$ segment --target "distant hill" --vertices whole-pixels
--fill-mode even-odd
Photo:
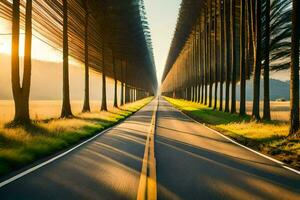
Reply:
[[[270,79],[270,96],[271,100],[281,99],[289,100],[290,98],[290,85],[289,81],[283,81],[274,79]],[[246,90],[246,99],[249,100],[253,100],[253,80],[248,80],[246,84],[247,89]],[[264,83],[263,85],[263,80],[261,80],[260,93],[260,97],[262,101],[263,99],[263,89]],[[237,86],[237,97],[239,100],[240,92],[240,88],[238,84]]]

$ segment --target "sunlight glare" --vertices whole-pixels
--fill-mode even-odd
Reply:
[[[54,62],[60,62],[62,61],[62,57],[60,52],[52,47],[46,44],[42,41],[33,36],[32,41],[32,58],[38,60]],[[0,30],[0,54],[5,54],[10,55],[11,53],[11,22],[10,24],[7,20],[1,19],[0,20],[0,25],[1,23]],[[24,54],[24,41],[25,34],[24,36],[24,31],[21,30],[20,39],[20,49],[19,51],[21,58]]]

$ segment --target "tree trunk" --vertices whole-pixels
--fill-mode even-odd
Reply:
[[[247,24],[247,43],[246,60],[246,77],[250,79],[251,71],[252,70],[251,68],[253,65],[253,56],[254,50],[253,41],[254,41],[252,29],[252,25],[251,8],[251,0],[246,0],[246,4]]]
[[[102,98],[101,111],[107,111],[107,107],[106,94],[106,74],[105,57],[105,48],[103,45],[102,53],[102,57],[103,55],[102,60]]]
[[[214,103],[214,108],[216,111],[217,107],[218,93],[218,69],[217,46],[217,36],[218,38],[217,32],[218,28],[217,23],[217,0],[215,0],[214,3],[214,54],[215,76],[215,86]]]
[[[299,53],[300,21],[300,1],[298,0],[293,0],[293,5],[292,26],[292,38],[291,65],[291,71],[290,94],[290,135],[294,135],[299,134],[298,129],[299,131]]]
[[[270,0],[266,1],[266,7],[265,26],[265,42],[264,49],[265,53],[264,72],[264,102],[263,119],[265,120],[269,120],[271,119],[270,112],[270,98],[269,79],[269,66],[270,60],[269,56],[270,52],[270,1],[268,1]]]
[[[224,22],[225,30],[225,42],[226,60],[226,88],[225,105],[225,112],[229,112],[229,99],[230,93],[231,69],[231,64],[230,45],[230,2],[229,0],[224,2],[224,12],[225,24]]]
[[[245,64],[246,66],[245,59],[245,48],[246,50],[245,43],[245,0],[241,0],[240,3],[240,11],[241,15],[240,20],[240,113],[239,111],[240,116],[244,116],[246,113],[246,75]]]
[[[21,124],[26,124],[30,123],[29,106],[29,101],[31,78],[31,60],[32,38],[32,1],[26,1],[25,26],[25,42],[24,69],[22,86],[21,88],[20,81],[19,56],[19,43],[20,25],[19,20],[20,22],[20,1],[18,0],[13,1],[12,21],[12,72],[11,70],[12,76],[12,84],[13,96],[15,104],[15,115],[13,123],[17,125]]]
[[[231,87],[232,85],[231,94],[231,113],[236,113],[236,69],[237,69],[235,53],[236,53],[236,42],[235,37],[236,39],[235,28],[235,0],[231,0],[231,50],[232,68],[232,72]]]
[[[121,94],[120,104],[121,106],[124,105],[124,81],[123,66],[123,62],[122,60],[121,69],[121,78],[122,76],[121,81],[122,81],[121,84],[121,93],[120,96]]]
[[[224,2],[220,1],[219,2],[219,8],[220,26],[220,54],[220,87],[219,102],[220,100],[219,107],[219,111],[222,111],[223,109],[223,93],[224,75],[224,39],[224,17],[223,13],[224,9]]]
[[[115,58],[113,55],[113,65],[114,81],[114,107],[116,107],[117,109],[118,105],[118,100],[117,95],[118,97],[117,92],[117,83],[118,85],[116,70],[115,62]]]
[[[89,48],[88,41],[88,35],[89,15],[87,5],[87,1],[85,1],[85,37],[85,42],[84,40],[85,46],[85,82],[85,88],[84,103],[82,112],[90,112],[90,108],[89,91],[89,51],[88,46]]]
[[[211,30],[212,26],[211,28],[212,16],[212,0],[209,0],[210,4],[209,9],[209,21],[208,36],[209,44],[208,42],[209,56],[209,100],[208,104],[210,104],[207,106],[212,107],[212,90],[213,86],[212,71],[212,49],[211,34]]]
[[[207,105],[207,82],[208,84],[207,78],[208,56],[208,19],[207,15],[208,13],[208,9],[209,8],[205,8],[204,25],[204,63],[203,67],[204,71],[204,105]],[[208,2],[206,6],[207,7],[208,7]]]
[[[255,21],[256,27],[256,38],[255,36],[256,49],[254,57],[254,68],[253,83],[254,87],[253,96],[253,104],[252,117],[257,120],[261,119],[260,118],[260,85],[261,65],[261,11],[262,5],[261,0],[257,0],[257,6],[256,11],[257,9],[256,23]]]
[[[61,114],[61,118],[67,118],[72,117],[72,113],[71,109],[69,91],[69,71],[68,52],[68,7],[67,0],[63,0],[63,102]]]

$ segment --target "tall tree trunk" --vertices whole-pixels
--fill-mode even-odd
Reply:
[[[31,60],[32,38],[32,1],[26,1],[25,26],[25,42],[24,69],[22,87],[20,84],[19,54],[19,48],[20,20],[20,0],[13,0],[12,23],[12,72],[11,70],[12,76],[12,84],[13,96],[15,104],[15,115],[13,123],[16,124],[26,124],[30,123],[29,108],[29,101],[31,78]]]
[[[90,112],[90,108],[89,91],[89,51],[88,46],[89,48],[88,41],[88,32],[89,20],[89,16],[87,4],[87,0],[85,2],[85,38],[84,44],[85,42],[85,50],[84,48],[85,54],[85,88],[84,99],[84,103],[83,107],[82,112]]]
[[[230,49],[231,51],[230,44],[230,2],[229,0],[224,2],[224,12],[225,24],[224,22],[225,30],[225,42],[226,60],[226,86],[225,105],[225,112],[229,112],[229,102],[230,90],[231,72],[231,58]]]
[[[129,85],[128,81],[129,82],[127,79],[127,75],[128,75],[127,71],[128,67],[128,62],[126,61],[124,79],[125,77],[125,103],[126,105],[129,101],[129,94],[128,89],[129,91],[128,83]]]
[[[21,91],[20,80],[19,57],[19,44],[20,24],[20,0],[15,0],[13,1],[12,14],[12,47],[11,60],[12,66],[11,75],[13,96],[15,104],[15,116],[14,121],[18,121],[19,116],[20,114],[19,107],[21,107]]]
[[[67,0],[63,0],[63,102],[61,114],[61,118],[65,118],[72,117],[71,105],[70,104],[69,85],[69,71],[68,52],[68,5]]]
[[[263,119],[265,120],[269,120],[271,119],[270,112],[270,97],[269,78],[269,70],[270,60],[269,56],[270,52],[270,1],[268,0],[266,2],[266,7],[265,26],[265,42],[264,49],[265,53],[264,72],[264,102]]]
[[[107,107],[106,94],[106,68],[105,63],[106,65],[105,60],[105,47],[103,43],[102,56],[102,98],[101,111],[107,111]],[[105,42],[104,40],[103,42]]]
[[[122,63],[121,66],[121,78],[122,76],[121,81],[121,93],[120,96],[121,94],[120,104],[121,106],[124,105],[124,78],[123,65],[123,61],[120,63]]]
[[[209,103],[208,101],[209,105],[207,106],[212,107],[212,90],[213,86],[212,69],[212,47],[211,34],[211,30],[212,26],[211,28],[212,16],[212,0],[209,0],[210,4],[209,9],[209,29],[208,36],[209,44],[208,42],[209,52]]]
[[[115,58],[113,55],[113,65],[114,81],[114,107],[118,108],[116,107],[118,107],[117,87],[118,84],[117,77],[115,62]]]
[[[217,23],[217,0],[215,0],[214,3],[214,54],[215,76],[215,86],[214,103],[214,109],[217,109],[218,91],[218,66],[217,49],[217,39],[218,35],[217,32],[218,28]]]
[[[240,113],[239,111],[240,116],[242,116],[246,114],[246,72],[245,54],[245,49],[246,51],[245,42],[245,0],[241,0],[240,3],[240,14],[241,12],[240,21]]]
[[[203,46],[203,42],[202,23],[202,16],[200,16],[199,25],[199,53],[198,51],[200,62],[199,68],[200,72],[200,81],[201,87],[199,89],[200,97],[199,101],[202,105],[203,101],[204,93],[204,63],[203,50],[204,50]]]
[[[193,51],[194,67],[194,77],[195,75],[194,80],[194,102],[197,102],[198,100],[198,91],[197,93],[198,89],[198,69],[197,56],[196,58],[197,52],[197,25],[195,25],[194,43],[194,48],[193,46],[194,51]]]
[[[246,77],[250,79],[251,71],[252,70],[251,68],[253,65],[253,57],[254,49],[253,43],[254,39],[252,29],[252,25],[251,8],[251,0],[246,0],[246,4],[247,24],[247,43],[246,60]]]
[[[256,18],[256,23],[255,21],[256,27],[256,38],[255,36],[256,49],[254,57],[254,66],[253,85],[254,85],[253,90],[254,88],[253,95],[253,104],[252,117],[257,120],[261,119],[260,118],[260,86],[261,66],[261,12],[262,4],[261,0],[257,0],[256,7],[256,13],[257,11]]]
[[[201,65],[201,71],[202,75],[201,79],[202,83],[201,92],[201,102],[199,103],[203,104],[204,103],[205,89],[205,64],[206,66],[205,59],[205,36],[204,31],[205,33],[205,29],[203,26],[203,32],[201,32],[201,26],[200,29],[200,36],[201,44],[200,42],[201,48],[201,52],[200,50],[202,62]],[[205,21],[203,22],[204,26],[205,26]]]
[[[235,57],[236,49],[236,34],[235,27],[235,0],[231,0],[231,50],[232,68],[232,75],[231,84],[232,88],[231,93],[231,113],[236,113],[236,71],[237,67],[236,62],[236,55]]]
[[[208,81],[207,78],[208,60],[208,19],[207,14],[208,16],[208,2],[207,2],[205,10],[204,23],[204,55],[204,66],[203,64],[204,70],[204,105],[207,105],[207,93],[208,93],[207,89],[207,85]]]
[[[220,57],[220,89],[219,100],[220,102],[219,107],[219,111],[222,111],[223,109],[223,93],[224,75],[224,60],[225,56],[224,51],[224,31],[224,17],[223,13],[224,9],[224,1],[219,1],[219,12],[220,30],[220,53],[219,51]]]
[[[299,134],[298,129],[299,131],[299,50],[300,28],[300,1],[298,0],[293,0],[293,4],[292,25],[292,41],[291,62],[291,71],[290,94],[290,135],[294,135]]]

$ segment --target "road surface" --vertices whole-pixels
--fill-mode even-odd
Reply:
[[[209,129],[193,121],[177,110],[164,100],[160,100],[157,116],[155,149],[156,155],[157,170],[158,200],[194,199],[192,200],[204,199],[288,199],[300,199],[300,176],[283,168],[278,164],[271,161],[232,143]]]
[[[136,199],[145,147],[146,136],[148,132],[155,103],[156,102],[152,102],[119,125],[94,140],[65,156],[5,186],[0,189],[0,199],[37,200],[56,199],[60,200],[103,199],[111,200],[132,199]]]
[[[160,98],[157,114],[155,145],[157,189],[157,200],[196,199],[300,199],[300,176],[293,172],[287,170],[278,164],[245,149],[231,142],[205,127],[193,121],[177,110],[164,100]],[[0,200],[13,199],[40,199],[44,200],[49,199],[107,199],[111,200],[136,199],[139,187],[146,139],[150,127],[152,114],[157,102],[153,102],[117,126],[100,136],[63,157],[51,163],[0,188]]]

